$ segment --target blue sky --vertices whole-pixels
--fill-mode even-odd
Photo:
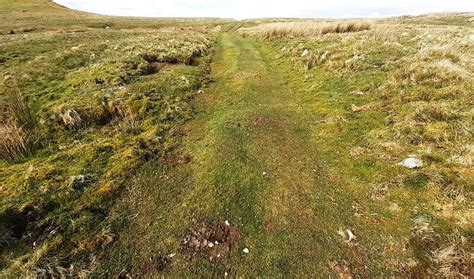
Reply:
[[[172,17],[223,17],[239,19],[267,17],[312,17],[316,18],[381,17],[401,15],[416,15],[435,12],[474,12],[474,0],[341,0],[324,1],[310,0],[54,0],[58,3],[68,7],[85,11],[110,15]]]

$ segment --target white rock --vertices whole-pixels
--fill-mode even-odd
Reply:
[[[248,248],[244,248],[243,251],[246,255],[247,254],[249,253],[249,249]]]
[[[308,49],[305,49],[302,54],[301,57],[304,57],[309,55],[310,53]]]
[[[267,172],[263,172],[262,175],[266,176],[267,174]]]
[[[210,242],[208,244],[209,249],[210,248],[214,247],[214,243]]]
[[[399,165],[403,166],[410,169],[421,168],[423,167],[423,163],[421,160],[414,158],[408,158],[399,163]]]
[[[225,220],[225,224],[228,226],[230,226],[230,222],[227,220]]]
[[[355,239],[355,235],[353,234],[351,230],[347,229],[349,230],[346,230],[346,235],[347,233],[348,239],[345,241],[350,242],[354,239]]]

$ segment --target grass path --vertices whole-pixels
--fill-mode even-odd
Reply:
[[[307,275],[317,271],[329,274],[328,263],[331,259],[341,257],[344,247],[337,234],[338,226],[345,227],[344,221],[350,218],[351,211],[348,192],[341,192],[331,187],[332,182],[328,180],[325,167],[319,156],[320,152],[311,140],[311,127],[315,116],[304,106],[299,94],[292,91],[264,48],[255,46],[255,42],[235,35],[222,34],[214,61],[213,72],[215,80],[201,100],[199,118],[191,124],[191,145],[189,150],[194,158],[193,170],[195,181],[194,189],[185,196],[185,203],[193,206],[191,211],[198,215],[222,220],[227,219],[239,226],[243,233],[242,245],[253,251],[248,256],[236,258],[233,265],[238,275]]]

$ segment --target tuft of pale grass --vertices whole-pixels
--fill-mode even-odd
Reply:
[[[28,138],[28,133],[22,128],[15,123],[5,123],[0,125],[0,158],[10,160],[14,160],[22,158],[29,151]]]
[[[0,158],[8,160],[14,160],[22,158],[29,152],[29,128],[31,128],[33,124],[33,119],[28,104],[17,88],[3,86],[4,91],[3,100],[1,105],[0,124]]]
[[[245,33],[260,36],[266,39],[285,37],[306,37],[317,36],[332,33],[339,33],[358,32],[368,30],[370,30],[371,26],[370,22],[362,21],[332,22],[315,22],[311,21],[309,22],[283,22],[262,24],[254,27],[241,29]]]
[[[69,109],[64,111],[65,112],[60,114],[62,120],[65,127],[71,130],[76,129],[81,127],[83,123],[83,121],[80,115],[77,111],[72,109]]]
[[[32,116],[28,104],[25,99],[21,93],[16,87],[6,86],[2,86],[3,91],[4,95],[3,97],[3,101],[1,105],[1,110],[0,121],[5,122],[14,122],[21,126],[30,126],[32,123]]]
[[[379,24],[369,29],[371,30],[370,31],[368,35],[372,39],[376,41],[384,43],[395,42],[399,42],[402,34],[400,34],[401,27],[397,25],[385,25]]]
[[[469,145],[462,146],[457,149],[455,153],[451,158],[450,161],[465,167],[471,167],[473,166],[474,156],[474,144],[467,144]]]

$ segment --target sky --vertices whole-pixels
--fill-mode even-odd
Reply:
[[[109,15],[157,17],[215,17],[241,19],[273,17],[302,18],[372,18],[405,15],[417,15],[436,12],[474,12],[474,0],[188,0],[187,0],[54,0],[58,3],[68,7],[84,11]]]

